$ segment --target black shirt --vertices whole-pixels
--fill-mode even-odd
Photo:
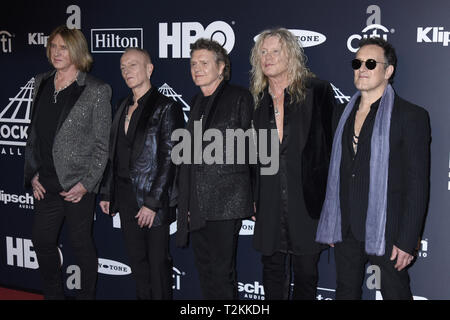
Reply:
[[[356,239],[364,241],[365,237],[365,227],[366,215],[368,207],[368,201],[370,177],[371,140],[375,119],[381,98],[373,103],[360,131],[358,140],[357,153],[354,152],[353,143],[353,138],[355,119],[358,107],[354,107],[345,124],[342,139],[342,155],[340,169],[340,196],[342,223],[342,235],[346,234],[351,225],[351,230]],[[359,106],[360,98],[355,102],[355,106]]]
[[[138,122],[144,108],[145,103],[153,87],[138,100],[138,106],[133,113],[130,120],[127,133],[125,135],[125,115],[127,115],[129,107],[134,104],[133,100],[131,96],[128,99],[127,106],[124,110],[122,114],[119,122],[119,126],[117,142],[116,149],[116,175],[122,178],[130,179],[130,172],[129,172],[131,152],[135,133]]]
[[[54,165],[52,150],[58,124],[61,113],[67,102],[69,97],[75,86],[75,82],[73,83],[65,89],[59,92],[55,103],[54,95],[55,89],[53,76],[43,83],[38,101],[36,106],[37,110],[36,129],[38,139],[40,163],[39,174],[39,182],[43,185],[47,192],[52,192],[56,193],[63,190],[59,182]]]

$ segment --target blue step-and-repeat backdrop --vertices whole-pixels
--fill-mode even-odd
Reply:
[[[345,103],[355,91],[350,63],[362,37],[384,37],[396,47],[399,61],[394,87],[400,96],[426,108],[430,114],[432,127],[431,192],[428,214],[417,259],[410,269],[412,291],[416,299],[450,299],[450,167],[450,18],[450,1],[431,0],[387,1],[383,0],[249,1],[183,1],[179,0],[149,1],[128,0],[124,1],[35,1],[17,0],[3,2],[0,14],[0,285],[37,291],[41,288],[38,264],[31,239],[34,202],[31,192],[22,188],[24,152],[30,118],[30,107],[35,75],[50,69],[45,53],[47,37],[55,27],[62,24],[81,29],[88,41],[94,60],[93,74],[109,83],[113,89],[112,104],[129,93],[119,71],[119,59],[125,47],[136,46],[147,49],[151,53],[155,68],[151,83],[163,93],[179,102],[187,118],[191,99],[198,90],[190,78],[189,55],[190,44],[200,37],[212,38],[223,44],[230,54],[232,65],[232,82],[247,87],[249,82],[249,54],[256,36],[264,29],[280,26],[290,29],[304,46],[309,68],[319,77],[331,82],[338,102]],[[135,288],[121,233],[119,217],[110,218],[96,209],[94,233],[99,258],[97,299],[134,299]],[[242,226],[238,249],[239,299],[264,300],[260,256],[252,247],[253,222],[247,219]],[[171,252],[174,260],[173,285],[175,299],[202,299],[191,248],[179,249],[174,246],[176,227],[172,225]],[[323,251],[319,265],[320,276],[317,300],[334,299],[336,288],[333,249]],[[67,296],[80,285],[80,271],[74,259],[63,228],[59,244]],[[382,299],[379,289],[379,268],[367,264],[364,286],[364,299]]]

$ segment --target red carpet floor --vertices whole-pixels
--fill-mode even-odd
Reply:
[[[23,291],[9,289],[0,287],[0,300],[43,300],[43,296],[38,294],[31,293]]]

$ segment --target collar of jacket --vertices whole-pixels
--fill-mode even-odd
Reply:
[[[140,105],[146,106],[147,102],[148,101],[150,96],[154,95],[154,91],[156,90],[154,86],[151,86],[146,93],[137,100],[139,106]],[[127,104],[130,105],[134,104],[133,96],[132,92],[128,97],[126,101]]]
[[[82,71],[78,71],[78,77],[77,75],[76,81],[79,86],[83,86],[85,85],[86,77],[87,74],[86,73]],[[54,69],[45,74],[46,75],[42,78],[45,80],[53,76],[57,71],[58,70]]]

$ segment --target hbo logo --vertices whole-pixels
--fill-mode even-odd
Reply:
[[[190,58],[190,45],[200,38],[206,38],[214,40],[221,44],[226,49],[229,54],[232,50],[235,43],[235,37],[234,32],[230,25],[222,21],[214,21],[205,28],[198,22],[177,22],[171,24],[171,30],[169,31],[168,23],[159,23],[159,58],[168,58],[169,46],[172,50],[172,58]]]

